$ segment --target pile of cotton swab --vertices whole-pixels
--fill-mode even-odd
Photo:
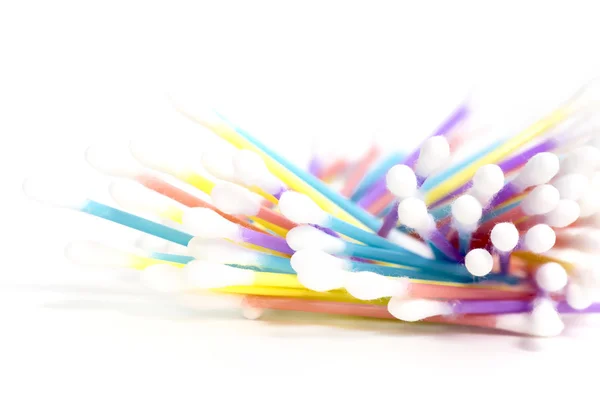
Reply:
[[[600,141],[591,132],[571,123],[594,115],[580,94],[521,132],[494,143],[465,158],[453,159],[468,134],[466,123],[474,112],[468,103],[462,105],[414,152],[384,154],[375,145],[362,156],[337,157],[328,164],[317,156],[306,171],[295,166],[247,132],[214,112],[200,115],[189,109],[182,113],[229,142],[236,150],[226,154],[206,152],[189,159],[183,156],[183,149],[149,141],[132,142],[128,151],[95,146],[86,151],[87,160],[97,171],[115,178],[109,189],[115,206],[92,200],[78,182],[61,182],[58,177],[26,180],[23,188],[28,195],[43,202],[80,211],[141,232],[139,248],[128,251],[89,241],[75,241],[67,247],[66,257],[79,264],[115,266],[140,270],[140,281],[154,290],[171,294],[210,295],[211,303],[240,308],[247,318],[260,318],[263,310],[290,310],[357,317],[469,326],[543,337],[559,335],[565,326],[564,314],[600,312],[600,303],[594,303],[600,284],[600,268],[593,257],[600,247]],[[334,181],[342,190],[333,190]]]

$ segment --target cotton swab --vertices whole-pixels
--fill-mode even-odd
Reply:
[[[277,200],[282,192],[286,190],[282,182],[274,176],[271,173],[267,168],[262,158],[255,152],[243,149],[235,153],[233,157],[233,164],[236,177],[247,186],[251,187],[255,186],[274,196]]]
[[[551,262],[542,265],[535,271],[535,279],[536,283],[539,287],[547,292],[559,292],[568,284],[568,276],[564,268],[559,263]]]
[[[492,271],[494,263],[493,259],[491,255],[487,250],[483,249],[472,249],[466,254],[465,259],[465,267],[473,276],[480,277],[488,275]]]
[[[509,273],[511,252],[516,248],[519,242],[519,232],[513,223],[504,222],[495,225],[491,232],[490,239],[494,249],[499,256],[500,266],[500,270],[503,275]]]
[[[453,227],[458,231],[459,236],[460,250],[462,254],[466,254],[470,246],[472,232],[477,228],[477,225],[482,216],[483,207],[479,201],[474,197],[470,195],[461,196],[453,202],[451,207]]]

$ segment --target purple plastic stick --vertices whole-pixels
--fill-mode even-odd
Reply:
[[[494,314],[517,313],[529,312],[532,308],[532,304],[531,301],[517,300],[465,300],[453,304],[453,312],[456,314]]]
[[[467,117],[469,111],[467,105],[461,105],[429,138],[436,136],[444,136],[449,134],[453,129],[457,125]],[[364,208],[368,207],[381,196],[385,194],[387,190],[385,178],[380,178],[370,189],[363,198],[359,200],[358,205]],[[420,148],[417,148],[401,163],[412,168],[417,160],[420,152]]]
[[[387,237],[391,230],[396,227],[398,220],[398,210],[397,212],[398,204],[397,200],[392,208],[384,218],[383,223],[377,234],[382,237]]]
[[[272,236],[246,228],[242,228],[242,237],[245,242],[258,246],[266,248],[287,254],[293,254],[293,250],[289,247],[285,239],[278,237]]]
[[[424,239],[430,242],[440,251],[449,258],[454,261],[458,261],[462,258],[458,250],[454,248],[450,242],[436,229],[431,232],[429,237]]]

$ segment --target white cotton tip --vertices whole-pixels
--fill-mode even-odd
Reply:
[[[327,292],[329,291],[343,288],[345,284],[345,280],[347,276],[348,272],[328,266],[325,266],[322,270],[310,269],[300,272],[297,275],[299,283],[308,289],[317,292]]]
[[[565,156],[560,165],[560,171],[561,175],[577,173],[585,175],[591,175],[600,165],[600,149],[593,146],[586,145],[573,150]]]
[[[237,152],[233,158],[233,163],[236,176],[238,180],[247,186],[256,186],[268,193],[273,194],[279,193],[283,187],[283,184],[269,171],[260,155],[250,150],[244,149]]]
[[[87,201],[87,191],[77,182],[68,183],[70,182],[58,181],[50,177],[46,178],[38,177],[40,178],[29,178],[25,180],[22,187],[24,192],[28,197],[45,204],[60,207],[79,209],[83,207]]]
[[[429,230],[431,221],[431,217],[428,213],[427,207],[424,201],[413,197],[407,198],[401,201],[398,206],[398,219],[400,223],[410,228],[421,232],[425,232]]]
[[[220,182],[215,185],[210,193],[211,199],[215,207],[225,213],[235,215],[255,216],[259,211],[261,207],[260,198],[242,186],[227,182]]]
[[[538,268],[535,274],[535,279],[538,287],[548,292],[560,292],[567,284],[568,280],[568,276],[564,268],[559,264],[555,262],[551,262],[544,264]]]
[[[547,184],[543,184],[535,187],[532,191],[528,193],[522,201],[520,205],[524,213],[531,216],[534,215],[543,215],[553,210],[557,206],[560,199],[559,191],[551,185]]]
[[[393,194],[401,199],[414,196],[417,191],[417,179],[415,174],[411,168],[405,165],[399,164],[392,167],[388,172],[386,176],[386,184],[389,191]]]
[[[489,164],[481,167],[477,170],[472,179],[472,185],[470,193],[475,197],[483,204],[487,204],[502,188],[504,186],[505,180],[504,174],[501,168],[495,164]]]
[[[234,264],[248,266],[260,266],[260,253],[222,239],[202,239],[195,236],[188,245],[190,255],[199,260],[207,261],[224,264]]]
[[[187,289],[187,285],[183,275],[182,269],[168,264],[155,264],[144,269],[141,276],[143,284],[150,288],[157,291],[167,293],[174,293],[181,292]]]
[[[251,270],[233,267],[219,263],[201,260],[194,260],[189,263],[183,268],[184,276],[190,289],[216,289],[231,286],[248,286],[253,285],[255,278],[255,272]]]
[[[540,337],[553,337],[559,335],[564,329],[564,324],[561,319],[559,314],[556,310],[551,300],[547,299],[537,300],[530,317],[531,327],[531,334]]]
[[[425,141],[421,147],[419,157],[415,167],[415,172],[418,177],[428,177],[442,167],[448,160],[450,153],[450,147],[446,138],[442,136],[435,136]]]
[[[323,251],[330,254],[338,254],[344,251],[346,246],[343,240],[332,236],[316,228],[309,225],[300,225],[287,232],[286,239],[287,243],[295,252],[304,249],[314,249]]]
[[[259,308],[243,305],[242,308],[242,313],[243,317],[249,320],[257,320],[261,318],[264,314],[264,310]]]
[[[230,182],[235,182],[237,181],[233,163],[233,158],[232,154],[223,152],[207,151],[201,155],[201,163],[204,169],[212,176],[219,179]]]
[[[350,295],[360,300],[367,301],[374,300],[386,297],[405,296],[408,292],[410,282],[407,278],[394,279],[369,271],[361,271],[359,272],[348,273],[345,284],[345,288]]]
[[[72,262],[76,264],[89,266],[126,267],[131,267],[134,261],[134,256],[127,252],[106,245],[101,243],[90,241],[76,241],[68,244],[65,249],[65,257]]]
[[[170,210],[183,208],[180,204],[170,198],[160,194],[136,182],[130,181],[115,181],[110,184],[109,188],[109,192],[114,201],[122,208],[135,212],[161,215]]]
[[[564,199],[559,201],[556,208],[544,215],[544,222],[548,225],[555,228],[563,228],[568,226],[575,222],[579,218],[580,214],[580,206],[576,201]]]
[[[292,256],[290,260],[292,268],[298,273],[311,269],[319,271],[322,266],[331,267],[335,269],[341,269],[345,270],[349,268],[348,262],[340,258],[331,255],[316,249],[304,249],[295,252]]]
[[[468,271],[474,276],[479,276],[477,277],[485,276],[491,272],[494,265],[494,261],[492,256],[487,250],[483,249],[474,249],[469,251],[465,257],[465,266]]]
[[[388,304],[388,311],[396,318],[403,321],[414,322],[422,320],[434,316],[451,315],[453,311],[452,307],[448,302],[426,299],[407,299],[400,297],[392,297]]]
[[[211,209],[199,207],[194,207],[183,211],[182,224],[185,230],[189,232],[193,235],[204,239],[215,238],[223,238],[237,241],[241,241],[241,230],[238,225],[226,219]]]
[[[567,286],[565,294],[565,299],[568,305],[572,308],[576,310],[583,310],[589,307],[593,304],[593,297],[591,296],[591,292],[588,288],[574,282],[570,282]]]
[[[537,224],[529,229],[524,236],[524,240],[523,242],[526,249],[537,254],[545,253],[553,247],[556,241],[556,235],[553,229],[549,226],[545,224]]]
[[[542,185],[550,181],[557,173],[559,171],[560,165],[558,157],[554,153],[542,152],[544,153],[539,153],[530,158],[530,159],[511,183],[515,185],[522,190],[532,186]]]
[[[474,197],[470,195],[462,195],[455,200],[452,204],[451,209],[453,219],[459,226],[471,229],[475,229],[479,220],[481,219],[483,210],[481,203]]]
[[[304,194],[288,190],[282,194],[279,200],[279,209],[284,216],[295,223],[300,224],[311,224],[322,225],[326,224],[330,216],[318,206],[314,201]]]
[[[129,178],[135,178],[145,173],[144,169],[132,156],[130,152],[124,151],[106,146],[90,146],[85,153],[85,158],[88,164],[98,171],[109,176]]]
[[[179,152],[164,143],[148,141],[131,141],[129,145],[129,149],[133,157],[140,163],[148,168],[171,175],[177,175],[188,170],[188,166]]]
[[[387,237],[389,241],[402,247],[407,250],[427,259],[435,259],[435,256],[430,246],[421,240],[400,231],[394,229],[390,231]]]
[[[559,192],[561,199],[576,200],[580,199],[586,191],[589,183],[589,178],[582,174],[574,173],[561,176],[554,180],[552,184]]]
[[[517,246],[519,239],[519,232],[513,223],[503,222],[495,225],[491,232],[490,238],[494,248],[501,252],[505,252],[504,253],[512,251]]]
[[[600,209],[600,188],[595,185],[590,185],[587,189],[583,195],[578,201],[580,208],[580,217],[585,218],[589,217],[597,213]]]

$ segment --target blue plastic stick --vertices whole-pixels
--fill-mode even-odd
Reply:
[[[118,209],[109,206],[89,199],[82,207],[80,211],[126,226],[151,235],[185,246],[187,246],[193,236],[189,234],[166,226]]]

